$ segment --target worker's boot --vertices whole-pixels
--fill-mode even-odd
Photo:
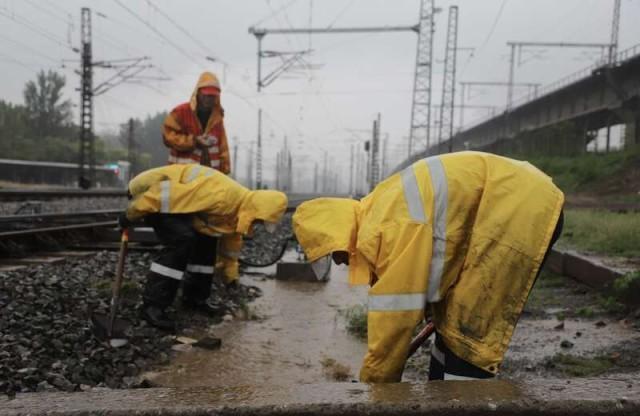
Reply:
[[[164,330],[175,331],[176,326],[175,321],[170,318],[163,309],[155,305],[151,304],[144,304],[141,313],[143,319],[151,325]]]
[[[205,315],[214,317],[223,315],[226,311],[226,307],[222,304],[216,303],[209,301],[196,301],[185,299],[183,302],[183,308],[191,311]]]

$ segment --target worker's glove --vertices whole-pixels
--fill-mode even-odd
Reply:
[[[132,223],[128,218],[126,214],[126,210],[125,212],[121,212],[118,217],[118,225],[121,230],[126,229],[130,227]]]

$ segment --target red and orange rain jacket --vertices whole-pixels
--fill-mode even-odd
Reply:
[[[175,108],[171,112],[165,119],[162,131],[164,144],[170,149],[168,164],[179,164],[200,163],[218,170],[228,175],[231,169],[227,138],[223,121],[223,111],[220,100],[220,95],[216,96],[216,104],[206,126],[202,126],[197,115],[197,91],[203,87],[213,87],[220,90],[220,84],[216,76],[209,72],[202,73],[192,94],[190,101],[179,105]],[[203,134],[207,135],[208,154],[196,146],[195,137]]]

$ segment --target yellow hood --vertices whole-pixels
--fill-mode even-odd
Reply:
[[[215,87],[221,91],[221,86],[219,81],[216,75],[211,72],[203,72],[200,76],[196,85],[192,93],[190,100],[190,106],[191,110],[195,113],[197,109],[197,94],[199,89],[203,87]],[[223,108],[222,110],[220,95],[216,96],[216,104],[213,111],[215,116],[215,114],[223,115]]]
[[[285,194],[279,191],[269,190],[257,190],[249,192],[243,200],[238,211],[238,219],[236,232],[246,234],[250,231],[251,224],[256,220],[261,220],[267,222],[275,223],[279,222],[287,207],[287,198]]]
[[[369,266],[364,258],[356,248],[356,244],[358,225],[359,202],[355,200],[336,198],[319,198],[301,204],[293,216],[293,226],[296,237],[303,249],[309,261],[314,261],[335,251],[345,251],[349,253],[349,283],[354,284],[369,284]]]

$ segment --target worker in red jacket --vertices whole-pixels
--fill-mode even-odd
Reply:
[[[168,164],[182,164],[197,163],[220,171],[226,174],[230,174],[230,158],[227,139],[223,121],[224,112],[220,100],[221,87],[218,79],[213,73],[205,72],[200,76],[189,102],[178,105],[166,118],[163,125],[163,141],[170,151]]]

